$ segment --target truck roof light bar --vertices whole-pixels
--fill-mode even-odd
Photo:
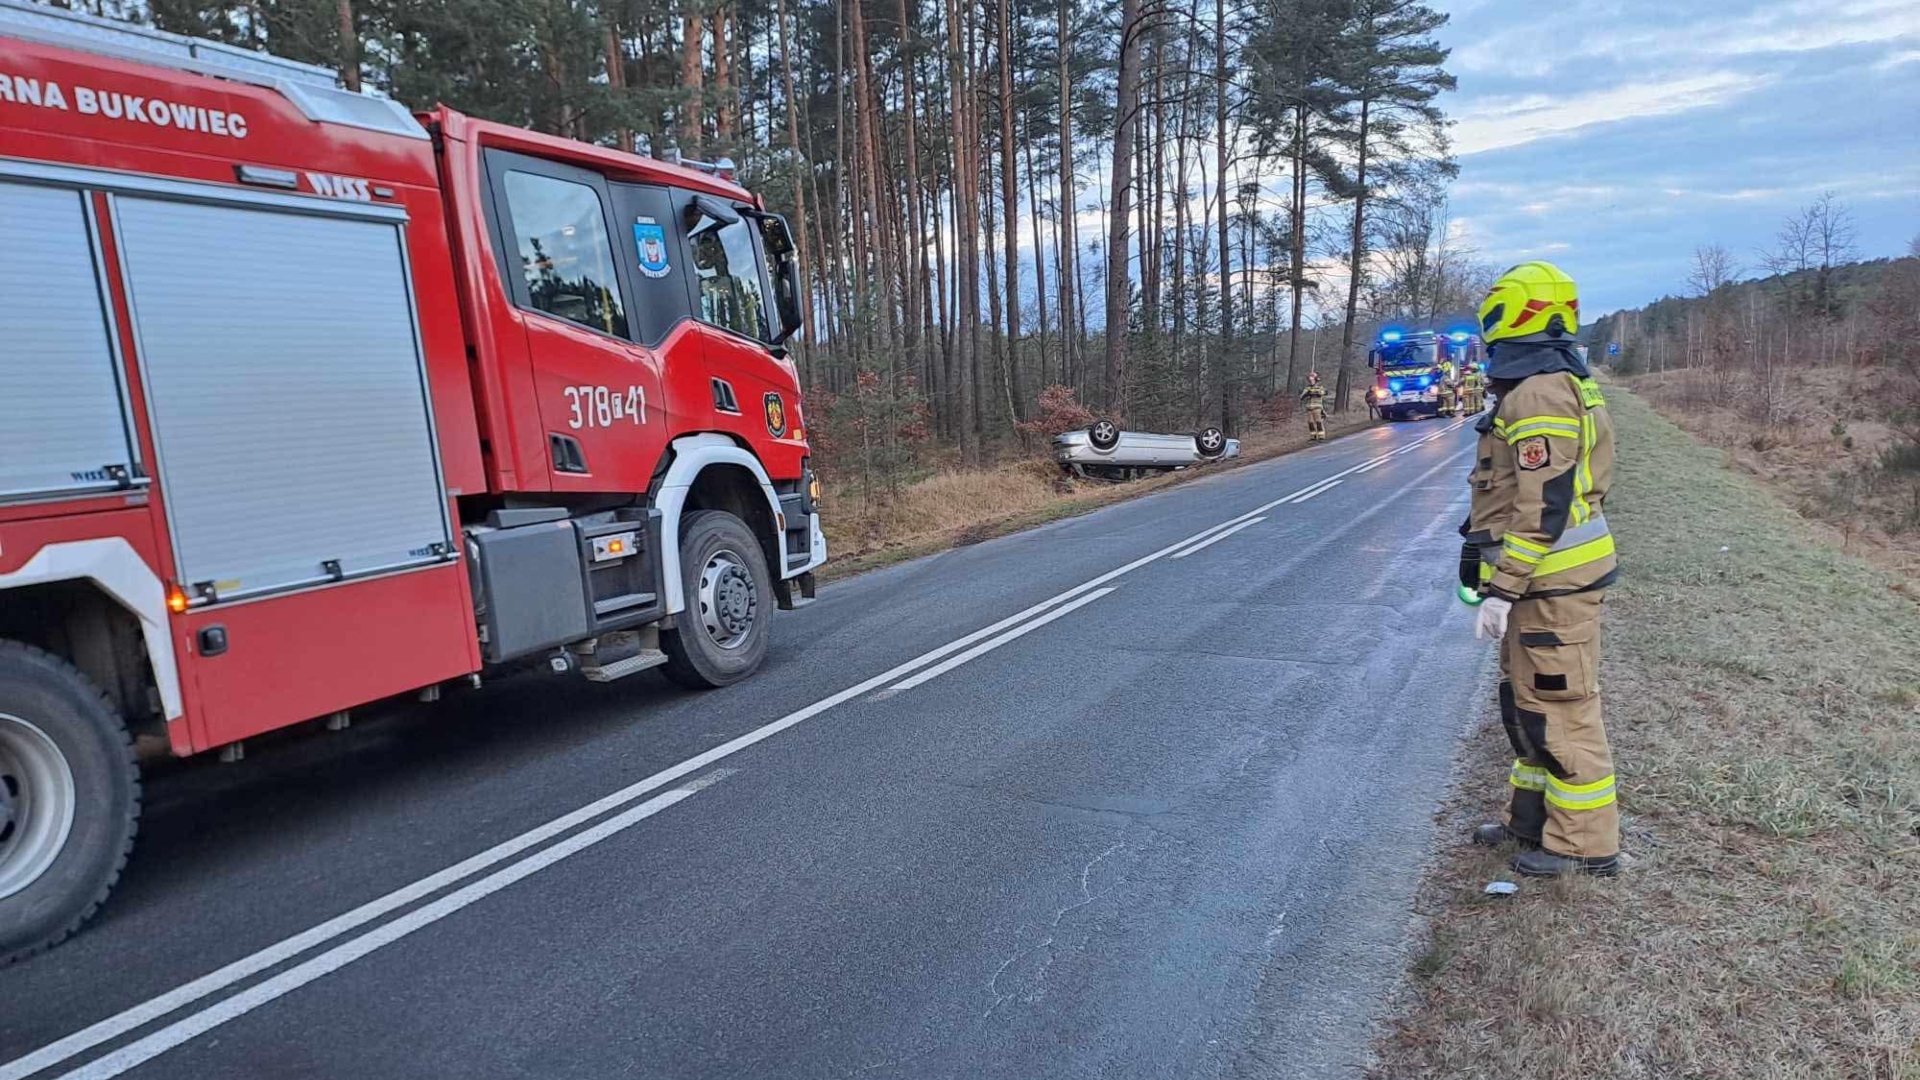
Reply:
[[[735,179],[736,165],[731,157],[722,156],[710,162],[684,158],[677,147],[668,147],[661,153],[662,160],[700,171],[730,182]]]

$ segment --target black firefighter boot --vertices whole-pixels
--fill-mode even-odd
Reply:
[[[1546,817],[1545,793],[1537,788],[1514,786],[1512,793],[1507,822],[1493,822],[1480,825],[1472,832],[1472,843],[1488,847],[1499,847],[1508,843],[1516,843],[1528,848],[1538,848]],[[1519,726],[1514,695],[1510,682],[1503,680],[1499,685],[1499,702],[1502,721],[1518,759],[1530,760],[1530,748]]]
[[[1515,843],[1531,849],[1539,846],[1539,840],[1516,833],[1502,822],[1489,822],[1476,827],[1471,834],[1471,840],[1476,845],[1488,847],[1499,847],[1508,843]]]
[[[1618,855],[1588,858],[1558,854],[1543,848],[1520,852],[1509,864],[1518,873],[1527,877],[1548,878],[1585,874],[1596,876],[1615,876],[1619,870]]]

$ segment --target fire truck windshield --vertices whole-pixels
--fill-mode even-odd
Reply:
[[[1437,344],[1432,341],[1415,341],[1382,345],[1381,350],[1384,366],[1391,368],[1419,366],[1431,366],[1437,362]]]

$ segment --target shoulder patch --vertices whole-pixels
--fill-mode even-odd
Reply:
[[[1548,440],[1545,436],[1531,436],[1520,440],[1515,445],[1518,469],[1530,471],[1540,469],[1550,464],[1550,450]]]

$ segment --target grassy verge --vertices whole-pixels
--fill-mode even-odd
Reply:
[[[1528,884],[1510,899],[1483,895],[1487,881],[1511,878],[1501,857],[1465,845],[1464,827],[1496,812],[1510,755],[1494,721],[1465,750],[1461,790],[1443,812],[1444,846],[1421,891],[1430,944],[1414,963],[1404,1012],[1379,1041],[1374,1077],[1556,1077],[1920,1078],[1920,603],[1894,588],[1894,577],[1840,551],[1767,491],[1626,392],[1612,389],[1621,471],[1606,510],[1621,540],[1624,580],[1608,599],[1603,684],[1622,792],[1628,867],[1618,880]]]
[[[1770,409],[1752,385],[1694,368],[1634,377],[1629,386],[1666,417],[1703,442],[1727,450],[1730,466],[1761,479],[1799,514],[1828,528],[1833,543],[1909,580],[1920,578],[1920,461],[1897,421],[1898,397],[1887,392],[1885,373],[1874,369],[1796,368],[1778,374],[1770,396],[1777,403]]]
[[[983,469],[946,471],[901,488],[895,497],[866,500],[828,478],[823,495],[823,520],[831,556],[820,577],[830,580],[946,549],[1020,531],[1221,471],[1271,459],[1308,445],[1303,418],[1283,427],[1256,427],[1242,438],[1241,456],[1226,462],[1126,483],[1068,480],[1050,459],[1025,459]],[[1364,408],[1328,418],[1329,435],[1336,436],[1371,426]]]

